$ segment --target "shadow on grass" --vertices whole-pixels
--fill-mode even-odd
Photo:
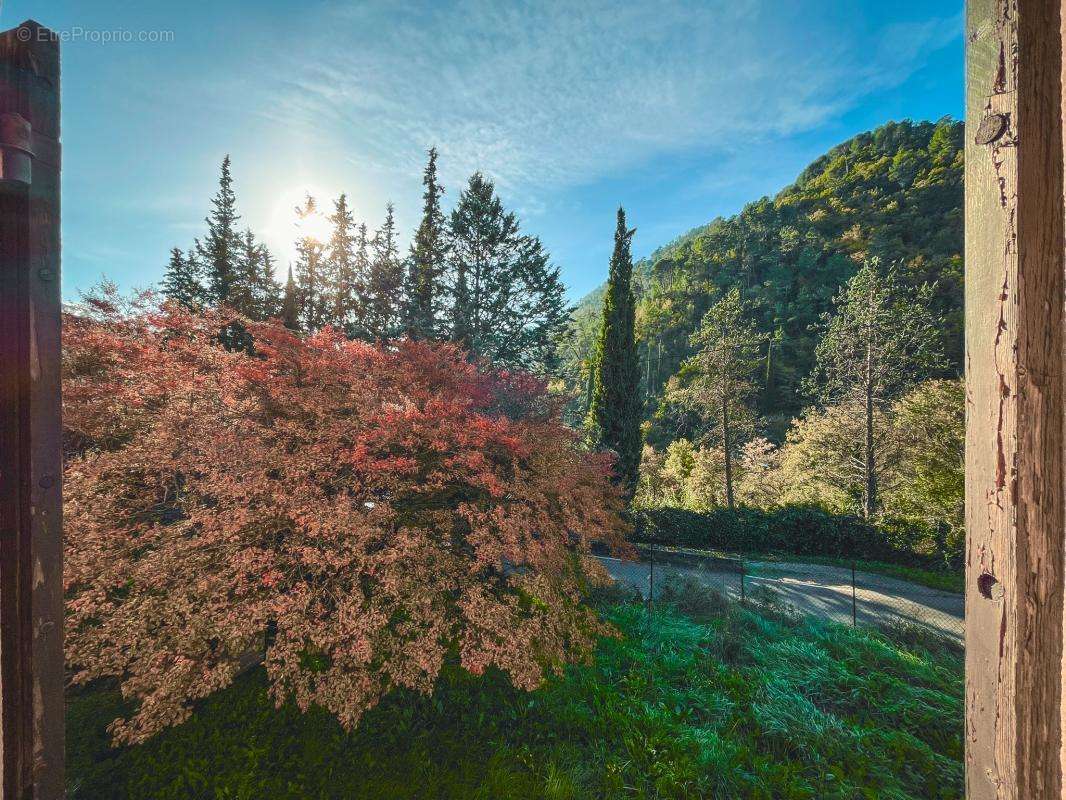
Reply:
[[[928,640],[794,618],[778,610],[687,600],[681,585],[672,601],[650,616],[642,605],[624,602],[604,610],[623,636],[603,641],[593,665],[574,668],[532,694],[514,690],[499,673],[479,679],[451,669],[432,697],[399,692],[368,714],[356,731],[347,734],[326,712],[273,707],[262,671],[252,672],[202,704],[189,722],[135,748],[110,749],[103,729],[123,708],[117,692],[100,685],[71,695],[68,712],[69,798],[95,800],[221,798],[226,800],[358,798],[481,798],[499,800],[530,798],[849,798],[860,796],[951,798],[962,797],[962,666],[958,654]]]

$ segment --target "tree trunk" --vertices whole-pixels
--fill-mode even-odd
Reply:
[[[662,386],[663,360],[663,340],[656,336],[656,394]]]
[[[596,365],[594,360],[589,364],[588,373],[586,384],[585,411],[586,416],[592,409],[593,398],[595,387],[595,373]]]
[[[731,444],[730,435],[730,423],[728,411],[728,401],[726,397],[723,397],[722,404],[722,425],[724,460],[725,483],[726,489],[727,505],[730,510],[734,510],[735,505],[732,476]]]
[[[867,351],[867,378],[865,390],[865,462],[864,466],[865,476],[865,495],[863,513],[865,519],[869,520],[875,515],[877,500],[877,478],[875,469],[874,422],[874,396],[872,376],[872,347],[868,342]]]
[[[651,396],[652,386],[652,342],[650,338],[647,341],[646,349],[647,353],[646,363],[645,390],[645,401],[649,400]]]
[[[772,337],[768,338],[764,386],[767,393],[769,393],[772,380],[772,369],[773,361],[772,361],[774,341]]]

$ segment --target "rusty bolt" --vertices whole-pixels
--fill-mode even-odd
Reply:
[[[983,118],[978,128],[975,138],[976,145],[988,145],[993,143],[1002,137],[1008,129],[1009,123],[1009,117],[1005,114],[992,114]]]

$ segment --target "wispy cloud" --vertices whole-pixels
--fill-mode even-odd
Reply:
[[[545,191],[578,184],[656,155],[686,148],[727,151],[743,142],[809,130],[846,111],[867,94],[903,83],[923,62],[926,55],[960,35],[961,19],[952,18],[894,25],[882,30],[875,41],[833,31],[830,19],[821,28],[806,17],[803,38],[791,33],[800,11],[759,0],[617,4],[606,0],[500,3],[495,0],[460,0],[429,4],[378,2],[339,5],[324,15],[304,55],[280,66],[279,79],[272,85],[268,113],[344,142],[364,169],[412,173],[421,168],[424,148],[435,143],[441,151],[445,177],[454,182],[478,168],[490,173],[515,200],[536,210]]]

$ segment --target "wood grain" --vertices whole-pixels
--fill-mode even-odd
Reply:
[[[974,798],[1062,798],[1062,678],[1064,506],[1063,495],[1063,165],[1060,0],[971,0],[967,3],[966,284],[967,453],[966,730],[967,797]],[[989,117],[1005,118],[1005,127]]]
[[[0,779],[0,800],[48,800],[63,797],[63,714],[62,495],[60,360],[59,54],[57,42],[35,23],[0,34],[0,113],[18,113],[32,126],[32,180],[28,186],[13,182],[0,183],[0,516]]]

